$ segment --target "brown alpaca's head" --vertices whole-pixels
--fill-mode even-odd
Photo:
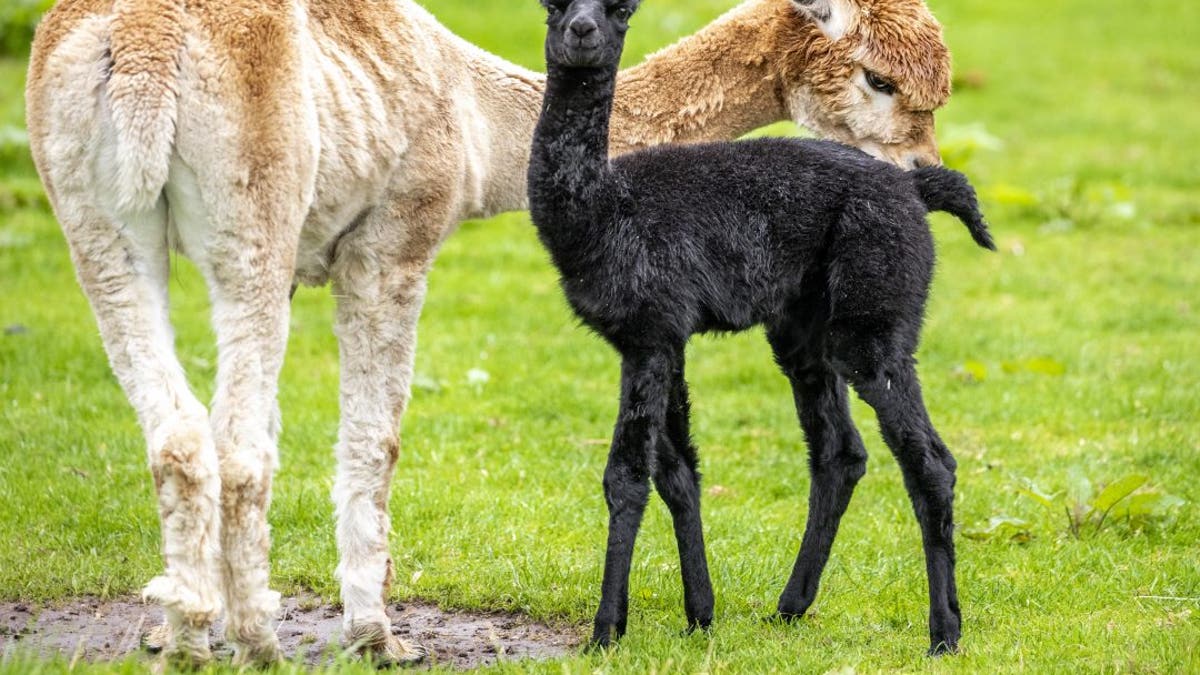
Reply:
[[[881,159],[906,168],[940,164],[934,129],[933,111],[945,104],[950,94],[950,59],[940,26],[922,0],[786,0],[773,47],[790,116],[819,135],[853,145]]]

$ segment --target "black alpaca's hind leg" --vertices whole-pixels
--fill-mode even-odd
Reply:
[[[626,630],[628,611],[628,584],[634,545],[648,499],[651,473],[657,446],[666,436],[666,420],[670,389],[670,376],[673,359],[666,353],[627,355],[622,364],[622,388],[620,409],[604,478],[604,490],[609,513],[609,528],[600,603],[595,619],[591,646],[607,646],[622,636]]]
[[[851,420],[845,383],[830,371],[813,370],[791,379],[799,417],[809,448],[810,477],[809,512],[804,535],[791,575],[778,603],[778,614],[785,619],[799,618],[806,612],[814,600],[842,518],[848,506],[857,483],[865,473],[867,455],[860,437]]]
[[[811,481],[810,485],[808,518],[804,535],[792,572],[778,603],[778,616],[788,620],[802,617],[813,602],[841,520],[851,499],[855,486],[865,473],[867,453],[850,415],[846,383],[822,361],[809,356],[806,364],[791,364],[781,356],[780,360],[791,383],[798,415],[808,446]]]
[[[671,512],[679,552],[685,605],[689,631],[711,626],[714,604],[713,591],[707,564],[700,508],[700,481],[697,452],[691,442],[689,427],[690,406],[681,358],[674,373],[669,407],[667,413],[667,442],[660,447],[655,468],[654,481],[657,490]]]
[[[904,357],[883,364],[882,368],[860,369],[852,381],[861,398],[875,409],[883,437],[898,461],[910,499],[921,528],[926,561],[930,607],[930,656],[956,652],[961,632],[961,617],[955,580],[955,553],[953,539],[953,497],[956,463],[929,420],[912,359]]]

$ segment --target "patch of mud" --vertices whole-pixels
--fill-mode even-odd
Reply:
[[[73,601],[39,606],[16,602],[0,603],[0,655],[17,652],[47,657],[59,655],[69,659],[100,661],[120,659],[132,653],[146,653],[141,644],[143,634],[163,622],[162,610],[133,598],[110,600],[84,598]],[[519,614],[445,611],[435,606],[417,602],[407,602],[390,607],[395,634],[421,643],[431,651],[426,663],[469,669],[503,660],[560,658],[571,653],[582,641],[574,628],[558,628],[534,622]],[[330,662],[340,653],[341,611],[304,596],[285,599],[276,630],[287,658],[299,658],[311,666]],[[224,644],[223,626],[219,621],[211,635],[216,658],[228,661],[231,649]]]

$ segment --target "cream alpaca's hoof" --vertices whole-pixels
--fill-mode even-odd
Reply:
[[[176,634],[169,622],[165,622],[147,631],[142,637],[142,645],[149,653],[162,655],[155,669],[158,673],[173,670],[192,670],[199,669],[210,663],[213,657],[208,642],[208,633],[206,629],[190,628],[183,628]]]
[[[150,652],[162,654],[161,664],[163,668],[190,669],[200,668],[212,661],[212,655],[209,645],[209,627],[219,613],[219,603],[201,601],[197,595],[186,590],[172,578],[165,575],[153,579],[143,591],[143,600],[162,605],[168,618],[160,625],[150,630],[143,638],[143,644]]]
[[[212,655],[210,650],[196,651],[173,649],[163,653],[162,658],[168,673],[172,670],[179,671],[190,671],[201,670],[212,662]]]
[[[265,591],[258,594],[254,603],[243,601],[236,610],[231,609],[227,616],[226,638],[234,647],[233,663],[237,666],[268,666],[284,660],[273,622],[270,618],[278,613],[280,602],[280,594],[273,591]]]
[[[196,628],[187,628],[175,632],[173,642],[162,648],[160,663],[169,670],[198,670],[212,662],[213,658],[208,643],[207,629],[203,631],[202,638]]]
[[[151,653],[156,654],[160,653],[167,649],[171,643],[173,634],[170,624],[165,620],[160,624],[150,629],[142,635],[142,645],[145,650]]]
[[[345,639],[346,647],[372,660],[374,664],[380,667],[410,666],[424,661],[428,655],[428,649],[417,643],[401,639],[391,634],[389,626],[377,623],[353,625]]]
[[[285,660],[275,635],[271,633],[271,639],[252,645],[237,643],[232,661],[233,667],[264,667],[274,665]]]

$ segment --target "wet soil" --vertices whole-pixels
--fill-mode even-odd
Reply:
[[[162,622],[162,610],[133,598],[109,600],[81,598],[42,606],[16,602],[0,602],[0,656],[12,652],[91,661],[118,660],[136,652],[150,656],[142,646],[142,635]],[[389,607],[396,635],[424,644],[431,652],[425,663],[469,669],[503,660],[560,658],[573,652],[581,642],[579,628],[547,626],[515,613],[478,613],[441,610],[433,605],[417,602],[406,602]],[[314,665],[330,662],[340,654],[341,610],[304,596],[285,599],[276,630],[286,656]],[[230,652],[223,639],[223,627],[219,622],[213,629],[212,642],[217,659],[229,660]]]

